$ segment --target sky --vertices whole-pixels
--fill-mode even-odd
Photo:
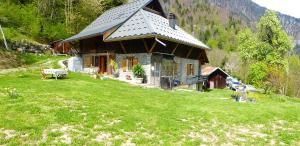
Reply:
[[[258,4],[269,9],[277,11],[282,13],[285,14],[298,18],[300,18],[300,0],[251,0]]]

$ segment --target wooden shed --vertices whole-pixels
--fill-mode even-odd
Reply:
[[[71,43],[69,42],[63,42],[63,40],[60,40],[51,42],[50,43],[51,48],[53,48],[54,52],[58,54],[70,54],[72,47]]]
[[[221,68],[217,67],[210,67],[210,66],[202,69],[202,75],[205,79],[206,77],[205,86],[207,88],[213,89],[215,88],[222,89],[226,87],[226,79],[229,75],[224,71]]]

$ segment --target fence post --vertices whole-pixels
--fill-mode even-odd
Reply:
[[[3,38],[6,49],[9,50],[8,47],[4,33],[2,28],[0,24],[0,28]]]

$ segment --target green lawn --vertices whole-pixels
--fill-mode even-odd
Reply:
[[[232,91],[222,90],[216,90],[205,93],[181,91],[163,91],[159,89],[146,89],[129,85],[125,83],[113,80],[95,80],[84,74],[71,73],[67,79],[61,80],[41,80],[38,71],[30,70],[26,72],[11,73],[7,75],[0,75],[0,145],[66,145],[70,144],[75,145],[164,145],[197,145],[201,144],[216,145],[226,144],[231,145],[277,145],[281,144],[300,145],[300,101],[296,99],[288,99],[281,97],[273,96],[260,99],[255,103],[236,103],[230,97]],[[16,89],[21,96],[13,99],[7,95],[5,88]]]

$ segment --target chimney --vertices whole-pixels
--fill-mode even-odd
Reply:
[[[174,13],[169,13],[168,20],[169,18],[169,26],[174,29],[175,29],[176,23],[176,17]]]

